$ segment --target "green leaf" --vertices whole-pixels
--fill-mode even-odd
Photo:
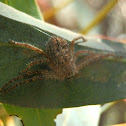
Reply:
[[[35,0],[17,0],[19,1],[15,0],[0,0],[0,2],[2,2],[15,8],[16,9],[28,14],[38,19],[41,19],[42,21],[43,18],[39,9],[37,5]]]
[[[19,117],[19,119],[20,117],[22,121],[25,126],[55,126],[55,124],[54,119],[55,119],[57,114],[61,113],[63,111],[60,109],[45,109],[31,108],[27,108],[17,107],[5,104],[4,105],[5,108],[8,113],[8,114],[13,115],[15,115]]]
[[[126,65],[126,60],[123,58],[106,58],[108,59],[98,61],[91,64],[86,67],[79,72],[80,77],[68,80],[38,80],[34,82],[28,84],[24,84],[15,88],[6,94],[0,96],[0,102],[23,107],[36,108],[60,108],[73,107],[91,104],[99,104],[121,99],[126,98],[126,92],[125,94],[126,87],[125,83],[126,69],[125,71]],[[35,52],[19,46],[15,46],[9,43],[8,44],[9,39],[16,41],[29,43],[43,50],[47,47],[45,45],[49,38],[51,37],[46,34],[52,35],[56,35],[66,39],[71,40],[79,35],[75,33],[53,26],[30,17],[3,4],[0,4],[0,8],[2,8],[2,11],[0,11],[0,72],[0,87],[1,87],[10,80],[15,77],[19,76],[21,71],[26,68],[26,64],[27,64],[31,61],[39,59],[44,57]],[[125,56],[126,52],[126,44],[116,43],[109,41],[101,40],[101,43],[97,40],[90,39],[87,43],[83,44],[84,43],[76,44],[75,47],[75,51],[82,50],[92,50],[99,53],[114,53],[114,52],[118,55]],[[31,69],[48,69],[48,64],[38,65]],[[34,27],[38,27],[43,32],[41,32]],[[83,55],[78,58],[83,59]],[[23,21],[21,17],[25,17]],[[44,30],[47,34],[43,33]]]

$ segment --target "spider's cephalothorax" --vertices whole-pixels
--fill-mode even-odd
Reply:
[[[37,52],[41,54],[42,56],[42,59],[31,62],[23,72],[24,74],[17,76],[19,77],[14,78],[8,82],[1,88],[0,89],[0,93],[1,95],[8,92],[13,89],[17,86],[21,85],[25,83],[28,83],[32,81],[44,79],[50,79],[61,80],[73,78],[76,78],[76,76],[82,68],[83,68],[93,62],[109,56],[113,56],[118,57],[112,54],[100,54],[102,53],[94,54],[95,53],[87,50],[79,50],[78,52],[74,53],[74,44],[77,40],[81,39],[85,42],[86,40],[81,36],[76,38],[71,41],[70,48],[67,41],[62,38],[56,36],[52,36],[49,40],[47,44],[46,50],[45,52],[42,50],[36,47],[29,44],[16,42],[11,40],[10,42],[13,44],[24,47],[26,47]],[[43,63],[47,63],[49,66],[51,70],[28,70],[34,65],[41,64]],[[76,60],[79,54],[82,54],[80,53],[84,53],[88,54],[87,56],[78,62],[76,62]],[[22,81],[16,83],[11,86],[9,86],[10,84],[20,80],[23,79]],[[43,59],[43,56],[44,57],[46,58]]]
[[[51,69],[53,69],[56,75],[61,79],[70,78],[72,76],[73,76],[78,73],[78,71],[76,66],[72,55],[67,41],[58,37],[52,37],[47,44],[46,53],[47,58],[49,58],[50,62],[51,60],[50,65]]]

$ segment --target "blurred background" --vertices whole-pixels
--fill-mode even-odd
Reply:
[[[35,0],[38,5],[42,13],[44,20],[49,23],[57,26],[71,30],[71,31],[79,33],[93,37],[113,40],[111,39],[119,40],[121,42],[125,43],[126,37],[125,32],[126,34],[126,0]],[[125,99],[123,100],[105,104],[103,105],[96,105],[73,108],[63,109],[63,112],[57,116],[55,120],[56,124],[56,126],[126,126],[126,101]],[[18,117],[9,116],[4,109],[1,103],[0,106],[0,126],[21,126],[23,125]],[[12,122],[4,125],[2,122],[3,118],[7,120],[7,122],[11,120]]]
[[[113,38],[125,35],[126,29],[126,1],[124,0],[78,0],[37,0],[38,6],[39,6],[42,13],[45,21],[63,28],[66,28],[71,30],[75,32],[81,32],[85,29],[90,25],[94,23],[97,23],[91,27],[87,32],[83,32],[84,34],[93,35],[101,34],[110,37],[115,37]],[[97,17],[97,21],[93,22]]]

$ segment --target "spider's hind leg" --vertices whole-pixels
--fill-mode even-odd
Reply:
[[[74,51],[74,44],[77,40],[82,39],[85,43],[87,40],[82,36],[78,36],[80,37],[75,38],[71,41],[71,45],[70,50],[73,57]]]
[[[46,58],[46,56],[43,50],[40,49],[30,44],[18,42],[12,41],[14,40],[10,40],[8,41],[15,45],[20,45],[18,46],[26,47],[34,51],[36,51],[41,54],[45,56]]]
[[[93,54],[95,55],[90,55],[78,62],[77,65],[78,70],[80,70],[85,67],[91,63],[102,59],[108,57],[112,56],[113,57],[120,58],[122,57],[112,54]]]
[[[74,56],[74,61],[76,61],[76,60],[78,56],[78,55],[83,54],[94,54],[94,52],[92,51],[84,50],[80,50],[76,52]]]

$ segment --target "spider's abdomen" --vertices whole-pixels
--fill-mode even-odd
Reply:
[[[69,46],[66,40],[63,39],[59,37],[54,37],[56,36],[52,37],[51,38],[48,43],[47,46],[46,50],[46,54],[49,59],[52,63],[52,64],[55,68],[52,69],[56,69],[54,70],[58,71],[63,75],[67,77],[68,76],[73,76],[76,72],[76,68],[75,64],[73,60],[73,58],[70,51]]]
[[[60,64],[58,65],[63,64],[66,62],[69,62],[71,60],[71,56],[68,43],[67,42],[67,41],[58,37],[52,37],[47,44],[46,53],[48,58],[53,61],[54,64]]]

